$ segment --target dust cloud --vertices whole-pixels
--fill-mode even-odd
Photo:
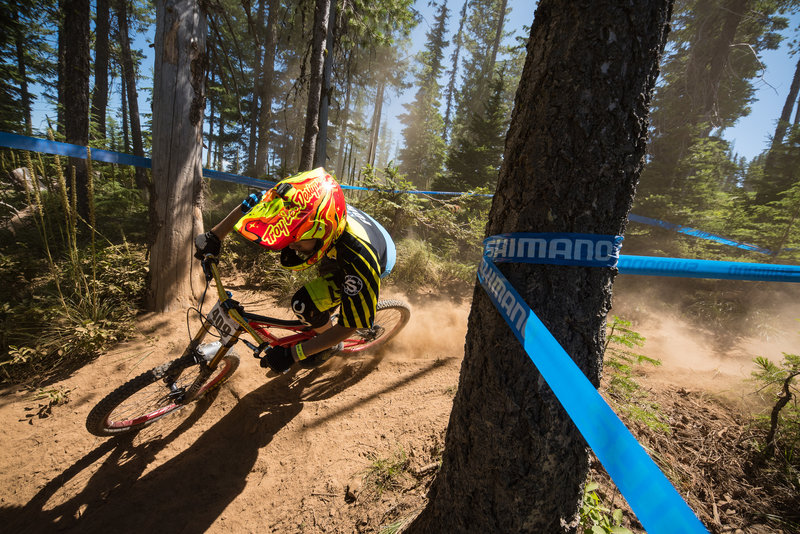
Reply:
[[[393,359],[444,358],[463,358],[470,302],[458,304],[445,300],[428,300],[415,298],[409,323],[391,344]],[[408,302],[412,300],[403,295],[389,296],[382,295],[382,298],[397,298]]]
[[[723,291],[698,295],[708,289],[708,285],[683,281],[631,282],[621,276],[614,288],[614,307],[609,315],[615,315],[632,322],[632,328],[647,339],[644,345],[638,352],[662,362],[660,367],[642,365],[636,369],[649,382],[702,390],[745,407],[752,408],[762,404],[755,391],[759,388],[750,378],[755,369],[753,359],[761,355],[779,364],[784,352],[797,354],[800,348],[800,307],[795,288],[786,288],[788,284],[711,286]],[[704,302],[706,315],[697,312],[699,298],[716,296],[718,304],[714,309]]]

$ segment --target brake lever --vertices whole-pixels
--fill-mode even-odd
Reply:
[[[220,261],[213,254],[207,253],[201,261],[201,266],[205,276],[206,281],[209,282],[213,278],[213,274],[210,265],[213,263],[217,263]]]
[[[257,346],[245,339],[240,338],[239,341],[243,342],[247,347],[253,351],[253,357],[260,360],[264,357],[260,354],[270,347],[270,343],[264,342]]]

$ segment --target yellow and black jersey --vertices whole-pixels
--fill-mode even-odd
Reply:
[[[340,293],[341,303],[339,324],[351,328],[362,328],[371,327],[374,321],[380,289],[380,278],[383,271],[376,248],[370,243],[358,236],[348,222],[346,230],[327,254],[328,262],[320,266],[320,270],[329,270],[334,284]],[[330,264],[335,261],[335,266]]]

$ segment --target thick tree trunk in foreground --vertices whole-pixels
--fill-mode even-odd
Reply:
[[[526,63],[517,94],[500,175],[486,234],[510,232],[574,232],[618,235],[623,232],[643,162],[646,141],[650,96],[656,80],[658,61],[664,45],[672,1],[618,0],[591,1],[541,0],[531,30]],[[587,450],[585,442],[482,289],[476,285],[459,386],[449,424],[442,467],[432,487],[429,504],[408,532],[506,532],[555,533],[576,531],[577,514],[587,471]],[[614,270],[608,269],[517,264],[506,264],[500,269],[593,383],[599,384],[606,314],[609,308]]]
[[[147,297],[149,310],[163,312],[179,305],[184,306],[200,294],[202,275],[198,262],[192,257],[194,236],[203,231],[201,210],[202,172],[201,160],[203,111],[205,106],[204,85],[206,18],[196,0],[157,0],[155,48],[156,55],[153,100],[153,193],[151,197],[151,229],[153,237],[150,259],[150,277]]]

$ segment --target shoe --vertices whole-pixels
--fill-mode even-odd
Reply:
[[[300,367],[306,369],[313,369],[323,364],[330,358],[342,350],[343,346],[343,341],[332,347],[310,356],[298,362]]]

